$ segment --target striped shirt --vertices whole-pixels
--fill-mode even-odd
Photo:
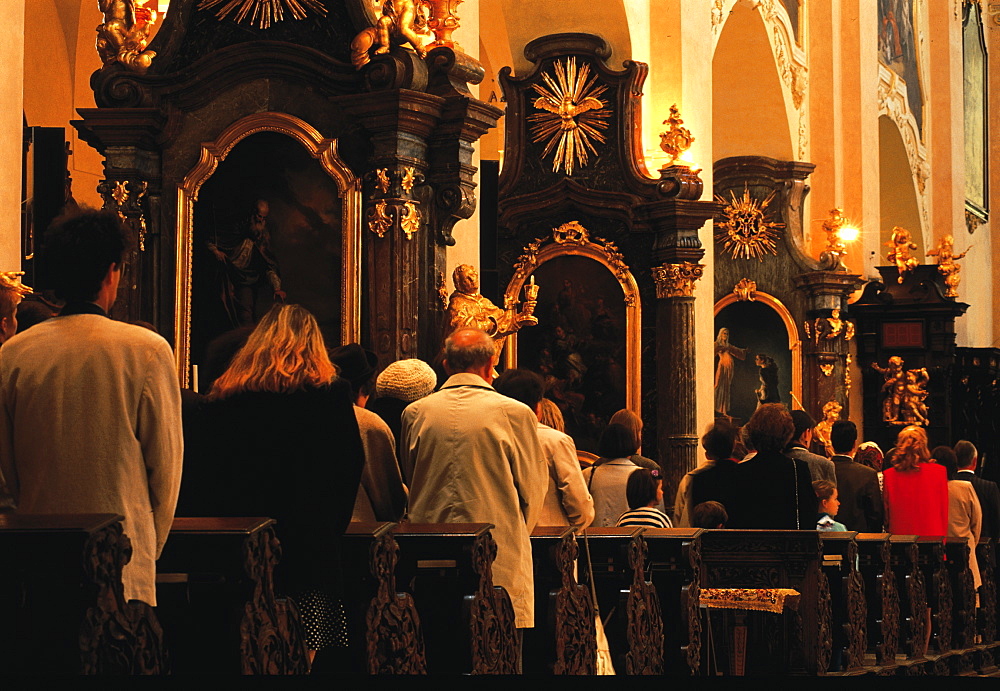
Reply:
[[[617,525],[619,527],[639,527],[662,528],[671,528],[673,527],[668,516],[658,509],[649,507],[643,507],[623,513],[619,519]]]

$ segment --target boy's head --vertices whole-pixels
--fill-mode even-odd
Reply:
[[[714,501],[708,501],[697,504],[692,510],[692,523],[693,527],[709,529],[715,529],[724,528],[728,520],[728,515],[725,508],[721,503]]]
[[[836,486],[832,483],[826,480],[819,480],[812,483],[814,491],[819,501],[819,512],[827,514],[832,517],[836,516],[839,510],[840,503]]]
[[[833,423],[830,435],[830,439],[831,445],[835,454],[849,454],[854,450],[858,436],[856,424],[848,420],[839,420]]]

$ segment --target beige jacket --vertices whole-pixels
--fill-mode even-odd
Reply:
[[[969,565],[973,574],[975,586],[978,590],[981,584],[981,578],[976,553],[976,549],[981,535],[982,515],[980,502],[971,483],[957,480],[948,480],[949,510],[948,514],[949,524],[948,528],[949,536],[968,538],[970,550],[969,559]]]
[[[163,338],[146,329],[92,314],[78,314],[48,320],[13,338],[0,347],[0,465],[21,514],[114,513],[124,515],[124,530],[131,540],[133,554],[123,573],[125,597],[155,605],[155,562],[165,542],[172,523],[180,483],[183,451],[179,388],[171,348]]]
[[[582,530],[591,524],[595,516],[594,502],[588,490],[578,459],[574,442],[568,435],[539,422],[537,426],[537,434],[548,465],[548,475],[547,490],[538,525],[570,526]]]
[[[412,469],[408,517],[415,523],[491,523],[498,551],[493,567],[493,581],[506,589],[511,597],[518,629],[534,626],[532,562],[529,535],[537,522],[547,486],[547,465],[536,434],[537,419],[532,411],[522,403],[499,394],[479,376],[465,373],[451,376],[439,391],[411,404],[403,411],[400,455],[404,468]]]

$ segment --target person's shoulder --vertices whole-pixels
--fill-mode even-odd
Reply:
[[[391,435],[392,432],[387,423],[378,415],[372,411],[355,405],[354,410],[360,427],[363,428],[379,430]]]
[[[553,443],[568,443],[573,444],[572,437],[565,433],[539,422],[536,426],[537,434],[540,440],[547,440]]]

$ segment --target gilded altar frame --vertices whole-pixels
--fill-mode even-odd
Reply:
[[[587,230],[577,222],[573,221],[553,229],[550,237],[537,239],[527,246],[515,266],[515,272],[508,285],[504,295],[505,306],[515,304],[529,278],[539,266],[556,258],[567,256],[577,256],[589,258],[601,264],[615,277],[622,289],[626,321],[625,330],[626,352],[626,406],[630,411],[641,416],[641,302],[638,286],[634,277],[614,243],[595,237],[591,239]],[[504,367],[509,368],[518,367],[518,334],[514,333],[508,340],[504,353]]]
[[[787,307],[777,298],[765,292],[755,289],[753,293],[753,300],[768,306],[778,314],[787,331],[789,349],[791,353],[792,363],[792,387],[791,394],[793,405],[789,409],[804,409],[801,401],[802,393],[802,377],[803,363],[802,344],[796,323]],[[715,304],[713,317],[717,316],[725,307],[747,299],[735,292],[726,295]]]
[[[360,297],[361,181],[338,156],[337,139],[325,138],[311,125],[292,115],[274,112],[262,112],[243,117],[231,124],[213,142],[202,143],[199,160],[178,186],[175,298],[175,360],[181,385],[187,387],[190,381],[193,253],[194,245],[194,206],[201,188],[236,145],[249,136],[261,132],[276,132],[287,136],[301,144],[336,183],[342,200],[341,271],[341,337],[343,343],[357,342],[360,331]]]

